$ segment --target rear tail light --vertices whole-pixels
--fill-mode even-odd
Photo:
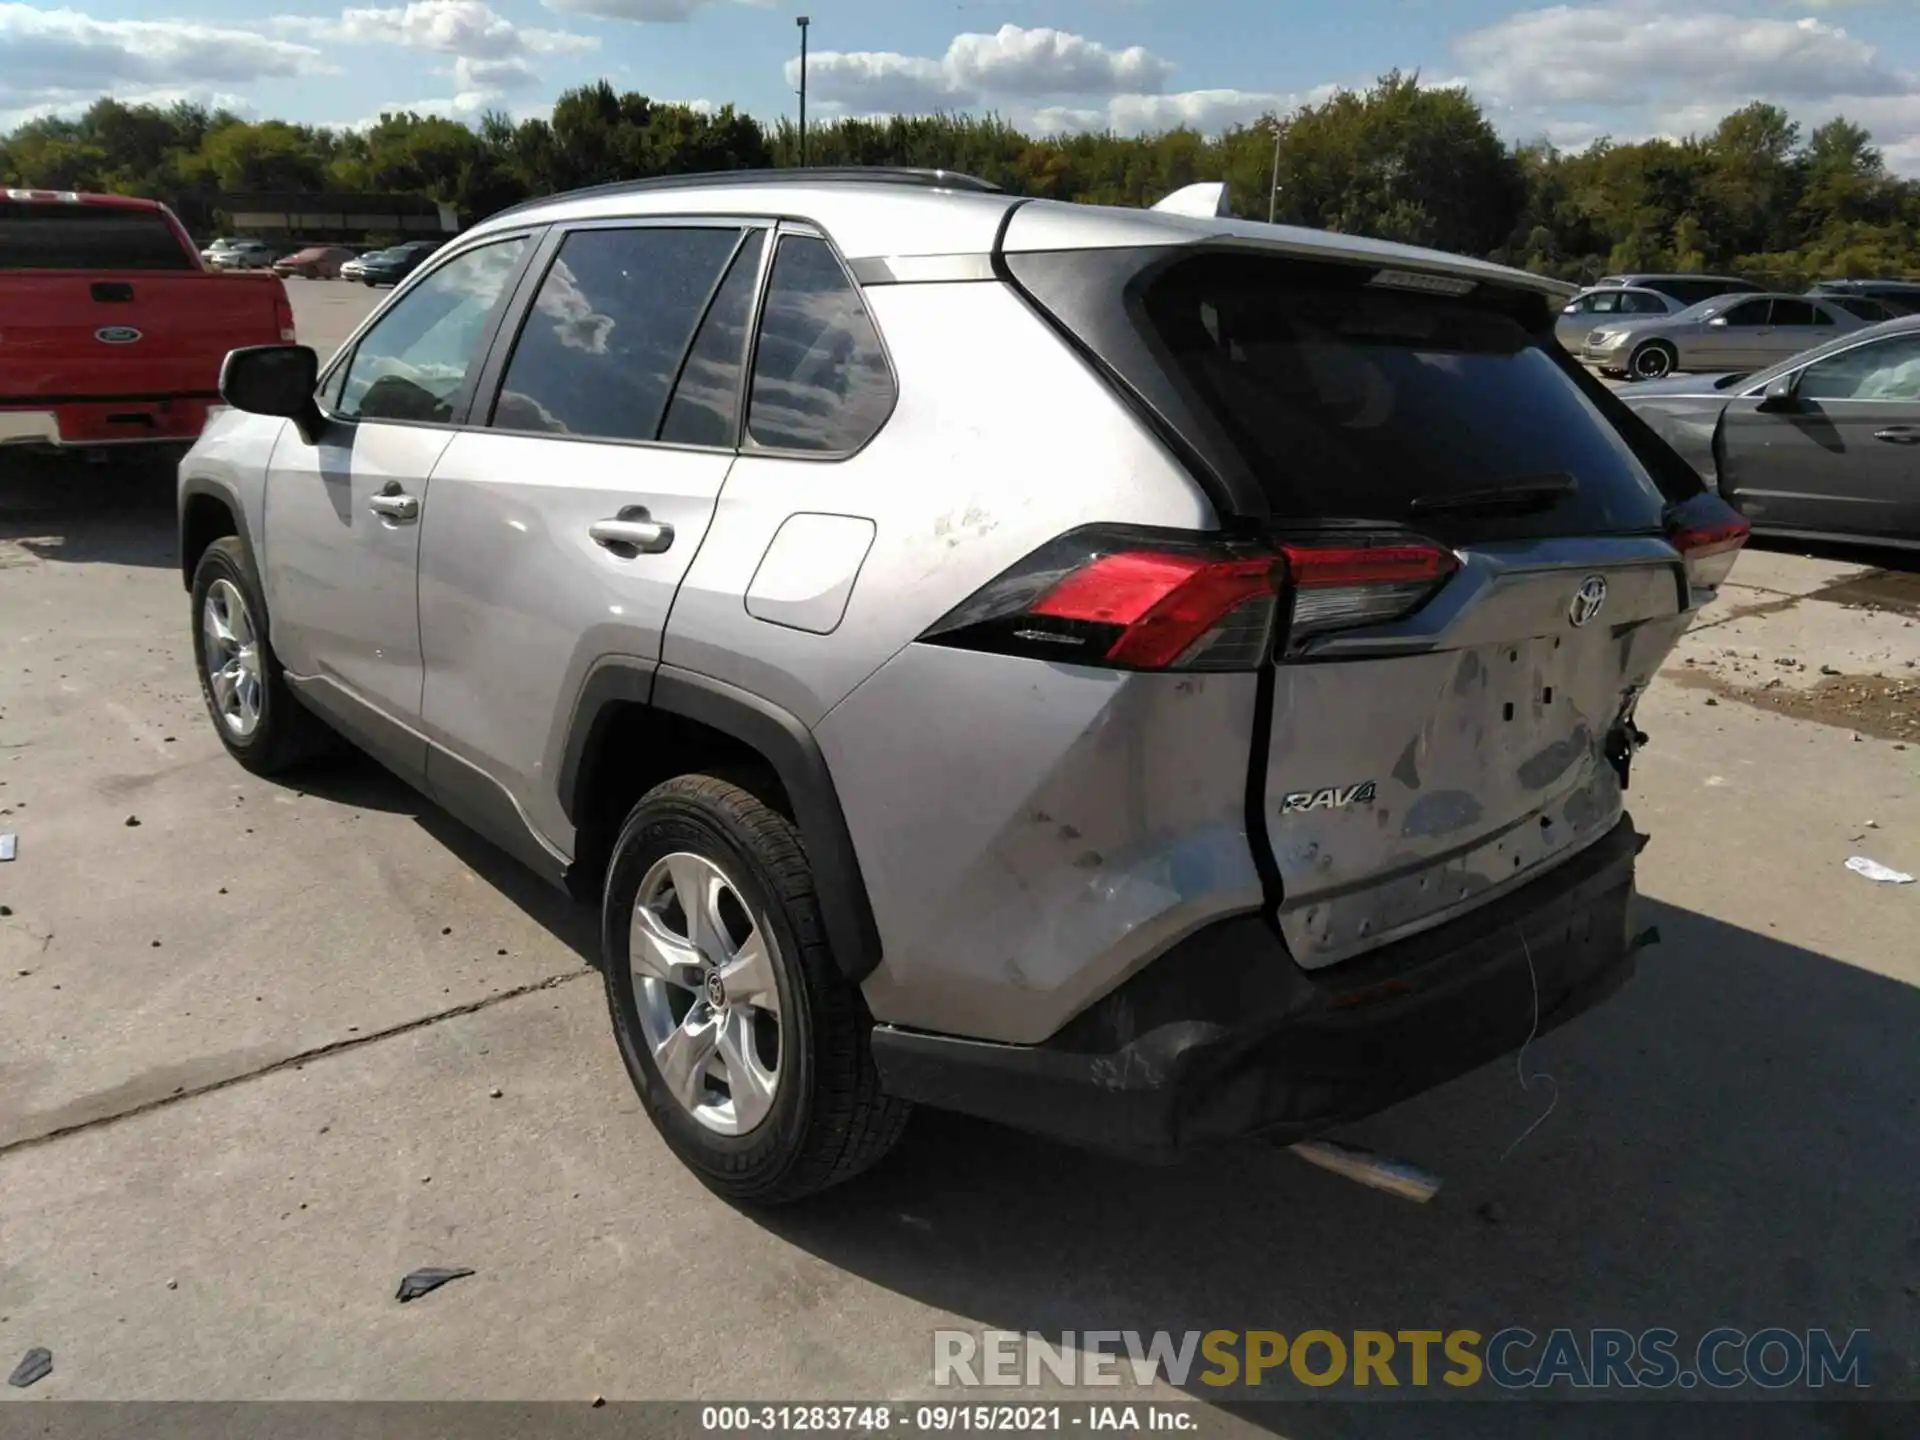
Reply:
[[[1717,496],[1704,492],[1669,510],[1667,533],[1669,541],[1684,559],[1691,588],[1713,590],[1725,581],[1750,534],[1749,522]]]
[[[1218,671],[1251,670],[1273,655],[1287,602],[1292,604],[1284,650],[1314,635],[1402,618],[1424,604],[1458,566],[1451,553],[1429,542],[1346,540],[1333,546],[1290,542],[1275,546],[1095,526],[1053,541],[978,591],[920,636],[927,643],[1129,670]]]
[[[275,312],[281,341],[285,343],[293,343],[296,339],[296,331],[293,311],[284,287],[276,282]]]
[[[1425,540],[1395,540],[1368,544],[1308,545],[1288,544],[1283,548],[1296,594],[1287,641],[1295,646],[1313,635],[1392,621],[1418,610],[1459,567],[1454,553]]]

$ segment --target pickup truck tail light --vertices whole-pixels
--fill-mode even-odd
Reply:
[[[283,285],[276,277],[275,313],[281,342],[292,343],[296,340],[296,330],[294,316],[290,302]]]
[[[1249,671],[1272,657],[1284,626],[1283,650],[1310,636],[1398,619],[1421,607],[1458,567],[1452,553],[1425,540],[1343,538],[1337,545],[1290,541],[1274,545],[1193,535],[1095,526],[1060,537],[1001,574],[921,634],[921,642],[1060,662],[1132,670],[1171,671]]]

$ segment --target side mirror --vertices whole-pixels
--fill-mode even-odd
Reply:
[[[1727,317],[1723,316],[1717,316],[1710,319],[1707,323],[1712,327],[1726,327],[1729,323]]]
[[[1791,411],[1798,408],[1797,394],[1798,372],[1774,379],[1767,387],[1759,408],[1764,411]]]
[[[245,412],[293,419],[306,443],[315,444],[324,420],[315,399],[318,365],[317,353],[310,347],[297,345],[267,345],[230,350],[223,363],[219,388],[224,403]]]

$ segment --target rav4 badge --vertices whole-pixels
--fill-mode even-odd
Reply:
[[[1376,797],[1376,782],[1369,781],[1349,787],[1328,787],[1317,790],[1288,793],[1284,798],[1281,807],[1282,815],[1325,809],[1343,809],[1358,804],[1365,805],[1373,803]]]

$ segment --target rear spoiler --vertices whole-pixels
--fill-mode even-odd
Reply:
[[[1186,186],[1170,194],[1149,208],[1153,211],[1206,218],[1223,218],[1231,216],[1228,187],[1224,182],[1203,182]]]
[[[1202,182],[1179,188],[1148,208],[1151,212],[1197,218],[1235,220],[1235,237],[1264,243],[1279,231],[1288,231],[1288,249],[1305,255],[1319,251],[1334,259],[1369,258],[1370,245],[1355,247],[1343,237],[1331,244],[1318,244],[1330,234],[1305,227],[1265,225],[1233,215],[1226,182]],[[1397,246],[1409,257],[1409,269],[1450,271],[1477,284],[1507,284],[1544,293],[1550,300],[1562,305],[1581,293],[1581,286],[1505,266],[1491,271],[1470,260],[1463,265],[1460,257],[1429,251],[1419,255]],[[1391,264],[1384,255],[1381,263]]]

